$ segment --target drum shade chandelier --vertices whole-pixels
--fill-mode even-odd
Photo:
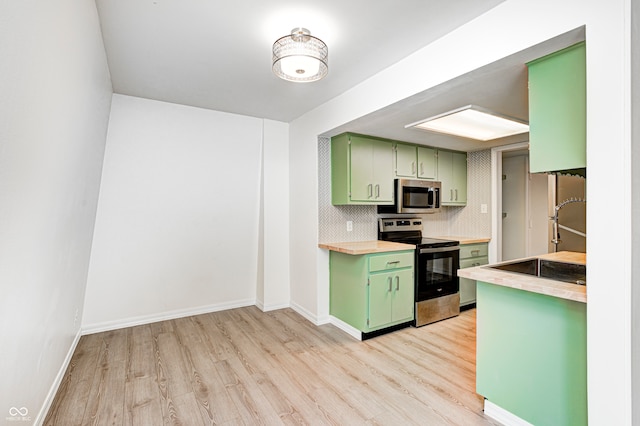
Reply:
[[[328,74],[328,49],[326,44],[320,39],[310,35],[310,31],[305,28],[300,27],[292,29],[291,34],[280,38],[273,44],[272,53],[272,70],[279,77],[287,81],[300,82],[311,82],[319,80]]]

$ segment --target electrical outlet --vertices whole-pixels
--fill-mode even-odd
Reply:
[[[76,326],[78,321],[79,315],[79,309],[77,308],[75,312],[74,319],[74,326]]]
[[[481,213],[484,214],[488,213],[488,208],[487,204],[481,204]]]
[[[353,221],[347,221],[346,224],[347,232],[352,232],[353,230]]]

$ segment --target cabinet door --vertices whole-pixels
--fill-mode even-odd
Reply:
[[[467,158],[466,153],[447,151],[438,151],[437,157],[438,179],[442,183],[441,190],[441,205],[445,205],[455,206],[466,205],[467,197]]]
[[[373,141],[368,139],[356,136],[350,137],[350,155],[351,201],[373,201],[373,184],[372,180],[373,174]]]
[[[437,176],[437,154],[435,148],[421,147],[417,147],[418,169],[418,177],[422,179],[436,180]]]
[[[394,322],[399,321],[408,321],[414,318],[414,287],[413,270],[402,270],[396,272],[393,277],[393,285],[392,306],[391,308],[392,316],[391,320]]]
[[[456,152],[452,154],[452,176],[454,188],[454,198],[453,202],[462,205],[466,205],[467,197],[467,155],[464,153],[458,153]]]
[[[392,143],[378,140],[372,140],[372,176],[371,180],[373,187],[373,200],[377,204],[386,202],[389,203],[393,202],[394,193],[393,186],[394,181],[393,160],[393,147]]]
[[[452,171],[453,159],[453,152],[447,151],[438,151],[437,157],[438,179],[441,183],[441,204],[445,205],[454,201],[454,197],[453,170]]]
[[[392,315],[391,306],[394,287],[394,272],[371,275],[369,279],[369,328],[375,328],[392,322]]]
[[[416,147],[411,145],[397,144],[395,148],[395,173],[396,177],[417,177]]]
[[[582,168],[586,167],[586,64],[585,43],[580,43],[568,48],[528,63],[529,81],[530,169],[531,173]]]
[[[393,182],[394,178],[393,167],[393,143],[373,139],[369,139],[357,136],[351,136],[350,142],[350,163],[351,195],[350,200],[356,202],[369,202],[374,203],[393,202]]]

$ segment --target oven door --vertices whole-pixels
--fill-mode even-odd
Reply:
[[[416,275],[416,287],[415,292],[416,302],[430,299],[446,295],[454,294],[459,291],[459,280],[457,274],[459,267],[459,246],[453,247],[431,248],[424,248],[416,250],[416,264],[417,268]]]

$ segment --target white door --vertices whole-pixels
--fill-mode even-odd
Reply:
[[[502,167],[502,260],[509,260],[526,257],[527,255],[527,234],[528,230],[527,221],[527,169],[528,155],[503,156]]]

